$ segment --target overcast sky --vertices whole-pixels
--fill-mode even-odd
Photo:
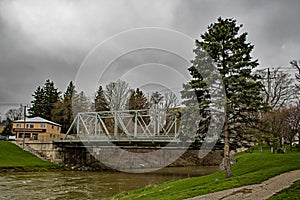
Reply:
[[[182,32],[195,40],[207,30],[207,26],[215,21],[219,16],[235,18],[239,24],[244,24],[242,31],[248,32],[248,41],[255,45],[253,57],[258,59],[261,67],[273,67],[284,66],[289,67],[289,62],[293,59],[300,59],[300,5],[299,0],[188,0],[153,0],[149,1],[143,0],[108,0],[104,1],[94,0],[0,0],[0,104],[11,103],[30,103],[33,92],[38,85],[43,85],[46,79],[51,79],[60,90],[64,91],[68,83],[75,78],[82,62],[93,48],[113,35],[136,28],[149,27],[160,27]],[[127,78],[133,76],[126,74]]]

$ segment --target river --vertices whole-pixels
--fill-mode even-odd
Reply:
[[[101,199],[112,196],[123,191],[131,190],[153,184],[161,183],[170,180],[174,180],[204,175],[219,171],[219,167],[204,167],[199,167],[166,168],[155,172],[142,174],[135,174],[119,172],[81,172],[73,171],[51,172],[24,172],[0,174],[0,199],[46,199],[50,200],[69,199]]]

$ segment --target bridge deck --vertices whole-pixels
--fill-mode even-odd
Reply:
[[[159,149],[163,147],[167,149],[181,149],[185,148],[192,149],[198,150],[201,148],[201,144],[197,144],[193,143],[192,144],[184,143],[179,141],[161,140],[108,140],[60,140],[62,141],[58,141],[54,142],[54,145],[60,147],[68,148],[89,147],[99,147],[104,148],[108,147],[110,148],[114,147],[127,148],[133,149],[142,148],[146,148]],[[223,143],[216,143],[218,144],[214,145],[214,150],[219,149],[223,149]]]

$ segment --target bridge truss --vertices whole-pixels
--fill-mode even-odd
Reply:
[[[152,140],[159,141],[178,141],[180,123],[178,110],[173,110],[153,109],[151,110],[136,110],[114,111],[92,112],[82,112],[78,113],[66,134],[65,140],[75,139],[108,141],[127,141],[131,140],[146,141]]]

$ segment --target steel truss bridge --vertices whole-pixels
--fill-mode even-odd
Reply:
[[[140,143],[161,143],[180,142],[179,137],[179,129],[180,123],[179,114],[180,116],[179,110],[173,109],[174,110],[152,109],[150,110],[136,110],[114,111],[92,112],[81,112],[77,114],[68,130],[64,141],[76,141],[105,142],[107,141],[115,143],[123,143],[121,144],[129,143],[133,144]]]

